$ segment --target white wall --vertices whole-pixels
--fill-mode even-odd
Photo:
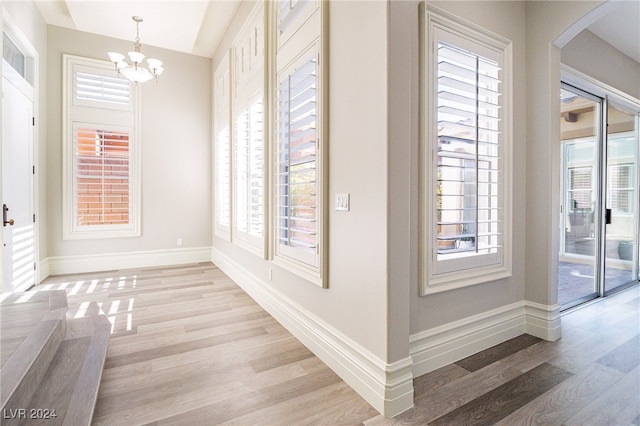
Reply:
[[[561,49],[561,62],[596,79],[633,97],[640,100],[640,64],[613,47],[588,30],[583,30]]]
[[[109,253],[177,249],[177,238],[183,238],[183,248],[209,247],[211,243],[211,166],[210,162],[211,66],[210,59],[143,45],[143,54],[163,60],[166,70],[158,82],[149,81],[141,87],[142,181],[142,237],[94,240],[66,241],[62,239],[62,142],[61,138],[62,114],[62,53],[108,60],[106,52],[114,50],[124,52],[131,49],[132,43],[49,25],[48,30],[48,148],[48,226],[49,230],[48,253],[49,257],[68,257]]]

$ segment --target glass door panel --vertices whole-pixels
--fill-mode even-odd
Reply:
[[[618,109],[614,106],[609,106],[607,110],[607,155],[605,204],[606,208],[605,245],[604,287],[605,293],[638,280],[637,263],[637,235],[638,213],[637,185],[638,181],[637,170],[637,161],[638,133],[636,116]]]
[[[564,87],[561,91],[561,116],[560,120],[562,152],[562,207],[561,224],[562,228],[559,261],[558,286],[558,303],[565,309],[598,296],[597,263],[597,239],[598,235],[597,220],[599,209],[598,204],[599,160],[601,99],[588,97],[580,92]]]

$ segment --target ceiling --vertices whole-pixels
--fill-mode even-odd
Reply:
[[[130,18],[135,15],[142,17],[144,21],[140,26],[141,43],[201,56],[212,57],[240,3],[247,0],[138,0],[132,1],[110,0],[35,0],[48,25],[49,24],[131,41],[135,38],[135,24]],[[636,61],[640,63],[640,0],[613,0],[611,12],[590,26],[589,30]]]
[[[140,25],[140,40],[143,45],[150,45],[206,57],[212,57],[239,5],[242,0],[138,0],[132,1],[110,0],[35,0],[45,20],[49,24],[120,39],[133,41],[135,37],[135,23],[131,16],[141,16],[144,20]]]
[[[640,0],[632,0],[628,1],[613,1],[609,13],[588,27],[589,32],[590,31],[631,58],[640,63]]]

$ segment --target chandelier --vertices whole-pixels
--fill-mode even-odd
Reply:
[[[140,52],[141,45],[139,35],[139,24],[144,20],[138,16],[133,16],[132,20],[136,22],[136,36],[134,46],[134,51],[127,52],[132,64],[126,63],[124,55],[117,52],[108,52],[109,59],[113,62],[118,73],[123,75],[129,80],[136,83],[142,83],[154,78],[157,80],[164,70],[161,60],[151,58],[147,59],[148,69],[141,65],[145,55]]]

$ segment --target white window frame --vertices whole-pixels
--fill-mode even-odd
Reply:
[[[512,275],[512,183],[512,45],[510,41],[485,29],[425,3],[421,13],[421,63],[420,174],[420,252],[419,260],[421,288],[421,296],[506,278]],[[437,47],[439,40],[486,57],[497,58],[501,68],[501,125],[498,144],[501,150],[498,169],[498,206],[500,212],[501,242],[500,247],[492,253],[482,254],[477,253],[458,258],[438,259],[437,238],[437,209],[438,114]]]
[[[286,0],[282,2],[271,2],[270,25],[269,25],[273,47],[270,51],[275,55],[271,71],[270,92],[273,128],[271,135],[274,147],[271,157],[271,191],[273,199],[271,213],[271,256],[274,263],[314,284],[324,288],[328,288],[327,241],[328,204],[327,159],[327,111],[328,101],[327,80],[328,76],[327,57],[327,30],[328,2],[317,0],[290,3],[295,8],[301,8],[295,17],[288,25],[286,31],[280,32],[278,25],[279,7],[285,5]],[[316,120],[316,158],[315,162],[316,178],[316,243],[315,254],[281,244],[279,238],[279,224],[280,218],[276,199],[278,192],[278,115],[278,90],[280,82],[302,64],[309,60],[310,55],[316,55],[317,67]]]
[[[265,97],[265,62],[267,58],[265,54],[265,4],[258,1],[232,45],[233,64],[232,93],[233,116],[232,121],[232,144],[233,158],[231,170],[233,191],[232,200],[232,242],[264,258],[267,252],[266,242],[267,228],[267,161],[267,103]],[[246,114],[248,121],[248,134],[245,143],[246,155],[240,152],[242,141],[238,134],[240,129],[239,120]],[[256,229],[252,229],[251,221],[252,215],[251,210],[256,204],[259,211],[259,222]],[[256,173],[260,174],[258,187],[260,192],[256,198],[251,192]],[[256,115],[260,116],[260,123],[255,122]],[[255,108],[259,104],[259,113]]]
[[[231,99],[231,80],[230,59],[231,51],[222,60],[214,72],[214,129],[213,142],[214,176],[214,232],[217,237],[231,241],[231,225],[232,219],[231,196],[232,192],[231,185],[232,146]],[[225,157],[222,153],[224,149],[227,153]]]
[[[129,102],[125,104],[83,100],[76,97],[76,72],[86,72],[116,79],[118,75],[111,62],[64,54],[63,59],[63,183],[63,240],[137,237],[141,235],[140,227],[141,177],[140,159],[141,150],[139,102],[139,90],[133,83],[129,83]],[[129,136],[129,223],[120,225],[104,224],[106,225],[78,226],[75,203],[76,197],[75,179],[76,175],[74,147],[74,127],[75,123],[82,124],[93,123],[93,127],[102,127],[115,130],[128,129]]]

